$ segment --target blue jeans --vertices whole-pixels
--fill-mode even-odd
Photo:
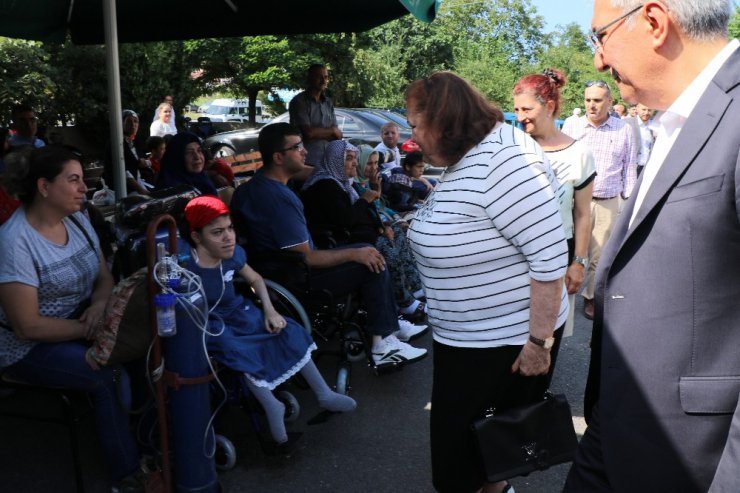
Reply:
[[[61,342],[57,343],[39,343],[21,360],[7,368],[8,374],[22,381],[36,385],[67,388],[87,392],[93,400],[97,434],[107,461],[112,480],[116,482],[135,471],[139,464],[139,452],[128,427],[130,402],[131,398],[129,377],[123,368],[104,367],[96,371],[89,366],[84,357],[87,347],[79,342]]]
[[[392,284],[388,269],[376,274],[360,263],[352,262],[346,262],[336,266],[325,268],[310,268],[310,285],[312,291],[326,290],[332,293],[335,299],[356,292],[361,294],[361,305],[367,314],[367,329],[370,334],[384,337],[398,330],[397,308],[394,298]],[[338,248],[353,248],[371,246],[366,244],[344,245]]]

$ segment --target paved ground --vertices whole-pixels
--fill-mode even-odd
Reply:
[[[354,364],[352,379],[352,394],[360,405],[354,413],[336,416],[324,424],[310,426],[305,423],[318,412],[311,393],[298,389],[293,389],[303,408],[301,418],[288,429],[305,432],[300,444],[293,456],[280,458],[268,457],[261,453],[246,419],[238,409],[227,411],[224,431],[237,446],[238,462],[234,469],[219,475],[224,491],[257,493],[334,492],[363,493],[431,492],[428,428],[428,406],[431,384],[431,357],[397,372],[377,377],[361,363]],[[66,432],[55,425],[41,425],[21,420],[0,417],[0,493],[32,492],[37,493],[61,493],[73,491],[71,466]],[[582,397],[588,364],[590,323],[582,317],[580,300],[577,305],[575,336],[564,340],[553,383],[553,391],[566,393],[571,403],[577,430],[583,431]],[[83,455],[88,492],[106,492],[105,477],[91,422],[87,419],[82,429]],[[547,493],[560,491],[569,465],[563,465],[512,481],[518,493]],[[319,365],[326,376],[333,375],[335,361],[325,358]],[[431,335],[415,342],[424,347],[431,347]]]

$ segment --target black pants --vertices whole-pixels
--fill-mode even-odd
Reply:
[[[433,483],[438,492],[465,493],[476,491],[486,482],[483,466],[471,428],[472,422],[484,416],[485,410],[493,405],[498,409],[505,409],[529,403],[541,398],[548,385],[548,376],[528,377],[511,373],[510,369],[521,350],[522,346],[506,346],[495,348],[460,348],[448,346],[435,342],[433,347],[434,375],[430,424],[431,438]]]

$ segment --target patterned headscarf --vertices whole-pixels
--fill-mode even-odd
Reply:
[[[200,143],[200,139],[194,134],[187,132],[181,132],[172,137],[166,146],[166,150],[161,162],[160,172],[157,184],[157,188],[166,188],[183,184],[187,184],[196,188],[204,195],[217,195],[218,193],[216,188],[208,176],[204,169],[199,173],[191,173],[185,167],[185,149],[187,145],[193,142]]]
[[[380,154],[378,151],[374,150],[371,146],[366,144],[359,145],[358,170],[358,175],[356,180],[361,183],[366,184],[369,178],[365,175],[365,169],[367,162],[372,154]]]
[[[336,140],[329,143],[325,149],[323,160],[321,164],[314,167],[314,171],[309,179],[303,185],[302,190],[306,190],[315,183],[322,180],[330,179],[336,182],[350,197],[351,202],[354,203],[359,197],[357,193],[352,186],[352,180],[346,175],[344,167],[346,152],[353,152],[358,153],[358,148],[348,142],[341,140]]]

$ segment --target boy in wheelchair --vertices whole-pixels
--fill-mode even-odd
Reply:
[[[288,443],[284,420],[285,406],[271,393],[274,389],[299,371],[316,395],[321,406],[332,412],[346,412],[355,409],[356,403],[351,397],[333,392],[328,386],[311,359],[311,352],[317,348],[309,334],[294,320],[282,317],[272,306],[263,278],[246,263],[246,253],[235,241],[235,234],[227,206],[218,197],[202,196],[191,200],[185,208],[184,217],[180,224],[180,236],[188,242],[191,256],[186,268],[201,277],[209,308],[209,330],[220,335],[208,337],[208,351],[218,362],[231,369],[243,373],[248,387],[265,411],[271,435],[278,445]],[[255,291],[262,304],[262,311],[253,303],[235,292],[233,275],[242,275]],[[189,251],[186,246],[179,251]]]

